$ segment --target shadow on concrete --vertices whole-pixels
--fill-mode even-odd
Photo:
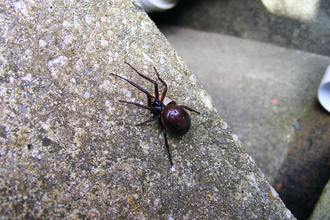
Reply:
[[[306,219],[310,216],[319,197],[330,176],[330,117],[329,113],[325,111],[315,99],[314,110],[307,117],[299,120],[295,126],[296,127],[296,131],[290,143],[288,150],[289,151],[284,163],[275,179],[275,183],[274,187],[280,195],[281,198],[297,219],[301,220]]]

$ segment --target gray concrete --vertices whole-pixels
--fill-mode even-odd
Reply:
[[[317,99],[316,92],[325,70],[330,63],[329,57],[279,47],[268,44],[217,34],[176,27],[164,26],[161,30],[211,96],[219,113],[228,123],[234,132],[238,134],[243,146],[261,168],[270,183],[274,184],[274,179],[286,156],[288,144],[295,131],[295,125],[299,124],[298,119],[306,116],[309,112]]]
[[[241,39],[224,35],[204,32],[175,27],[164,26],[160,28],[173,46],[183,58],[198,79],[211,96],[219,113],[223,116],[242,142],[243,146],[256,162],[266,176],[269,182],[276,186],[275,178],[282,175],[282,182],[278,182],[289,191],[292,186],[302,191],[283,196],[290,200],[288,197],[310,197],[310,201],[315,200],[314,195],[308,195],[316,189],[309,178],[317,179],[312,174],[326,175],[326,167],[323,172],[319,172],[320,167],[308,168],[295,161],[304,160],[306,164],[315,164],[314,160],[322,160],[322,157],[315,153],[319,149],[321,155],[329,155],[328,145],[329,129],[328,114],[324,114],[316,121],[321,120],[325,121],[324,134],[316,128],[320,125],[303,123],[307,131],[297,132],[302,121],[312,121],[305,118],[317,118],[320,112],[314,108],[317,101],[316,92],[325,70],[330,63],[330,58],[315,54],[278,47],[258,42]],[[318,205],[313,214],[313,219],[329,219],[327,203],[329,199],[328,193],[323,193]],[[296,181],[295,177],[299,179],[298,173],[306,174],[308,184],[303,181]],[[295,148],[295,137],[297,133],[305,143],[298,142]],[[291,145],[291,157],[286,157]],[[313,208],[307,205],[298,203],[303,207]],[[312,155],[309,157],[305,157],[302,152]],[[304,219],[309,217],[301,213]],[[279,184],[278,191],[283,191]],[[290,175],[291,171],[298,176]],[[313,140],[313,145],[307,145]],[[324,167],[328,164],[325,160]],[[294,210],[299,212],[299,207]],[[310,132],[308,127],[313,128]]]
[[[224,34],[250,40],[268,43],[288,48],[296,49],[324,55],[330,56],[330,13],[329,8],[330,0],[307,0],[293,1],[285,0],[281,1],[273,0],[195,0],[181,0],[176,8],[166,12],[152,15],[158,22],[205,31]]]
[[[330,219],[330,211],[329,207],[330,201],[330,181],[329,181],[326,186],[325,186],[321,196],[316,206],[315,207],[314,211],[310,218],[310,220],[317,220]]]
[[[0,3],[1,42],[0,127],[0,197],[2,218],[53,219],[117,219],[121,218],[138,219],[192,219],[196,218],[215,219],[295,219],[285,206],[252,159],[244,150],[237,136],[228,128],[228,124],[218,115],[209,96],[154,24],[134,1],[99,1],[89,2],[46,1],[16,2],[7,1]],[[180,138],[168,137],[174,166],[170,166],[164,146],[163,136],[157,123],[139,127],[133,126],[151,116],[143,109],[118,102],[118,98],[146,104],[146,97],[127,83],[112,76],[111,71],[126,77],[152,91],[152,85],[139,77],[123,62],[129,62],[147,76],[155,78],[154,66],[169,86],[168,96],[179,103],[201,111],[200,115],[192,114],[192,127],[189,133]]]
[[[270,182],[276,189],[287,206],[298,219],[308,219],[319,196],[330,175],[329,163],[330,154],[329,129],[330,121],[329,114],[321,107],[316,98],[316,90],[326,68],[329,64],[330,48],[330,25],[329,0],[278,1],[274,0],[247,1],[241,0],[181,0],[177,7],[164,13],[155,13],[150,15],[158,25],[171,25],[177,28],[163,28],[170,41],[189,66],[212,97],[219,112],[228,122],[233,130],[239,135],[243,146],[255,160]],[[196,32],[178,28],[179,26],[207,32]],[[207,33],[218,33],[218,35]]]
[[[308,219],[319,196],[330,175],[329,163],[330,147],[330,121],[329,114],[321,107],[316,98],[316,91],[325,69],[329,65],[330,47],[330,19],[329,0],[312,0],[290,1],[263,0],[259,1],[247,0],[216,1],[212,0],[181,0],[175,8],[164,13],[155,13],[150,15],[158,25],[172,25],[178,28],[161,28],[170,41],[189,66],[212,97],[219,112],[228,122],[233,130],[239,135],[242,145],[255,160],[270,182],[276,189],[287,206],[298,219]],[[186,27],[206,32],[196,32],[179,28]],[[207,33],[218,33],[218,35]]]

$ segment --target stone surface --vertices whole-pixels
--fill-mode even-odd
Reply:
[[[324,55],[330,56],[330,0],[301,0],[297,1],[287,0],[280,1],[272,0],[263,0],[259,1],[249,0],[232,0],[228,1],[220,0],[181,0],[175,8],[164,13],[153,14],[152,17],[158,22],[205,31],[223,34],[261,42],[268,43],[288,48],[296,49]]]
[[[311,220],[330,219],[330,212],[329,208],[330,200],[330,182],[329,180],[327,184],[324,188],[321,196],[315,208],[313,213],[310,218],[310,220]]]
[[[228,128],[227,124],[217,113],[210,98],[152,22],[136,1],[81,1],[77,2],[59,1],[21,1],[0,3],[1,42],[0,133],[0,184],[1,218],[65,218],[69,219],[86,218],[182,219],[205,218],[235,219],[239,218],[294,219],[254,162],[242,148],[237,136]],[[149,77],[155,78],[154,66],[169,86],[168,96],[177,102],[201,111],[201,115],[192,114],[192,127],[189,133],[180,138],[168,137],[174,166],[170,166],[164,146],[164,139],[156,122],[139,128],[134,125],[150,117],[149,113],[134,106],[119,103],[118,98],[146,104],[146,97],[128,84],[112,76],[111,72],[124,76],[149,90],[153,89],[149,83],[137,76],[123,61],[128,62]]]
[[[161,30],[179,54],[183,58],[197,78],[211,96],[220,115],[225,118],[231,128],[238,136],[243,146],[261,169],[269,182],[273,185],[286,205],[298,219],[308,219],[319,196],[330,176],[330,120],[329,113],[319,103],[316,96],[317,89],[325,71],[330,62],[330,57],[279,47],[272,45],[219,34],[193,30],[181,27],[161,26]]]
[[[325,70],[330,62],[329,57],[288,49],[267,44],[224,35],[204,32],[183,28],[165,26],[160,28],[175,49],[176,49],[211,96],[219,113],[223,116],[242,142],[244,147],[256,162],[266,176],[269,182],[273,184],[277,173],[282,166],[287,154],[289,143],[296,132],[295,125],[299,125],[299,120],[305,117],[314,106],[317,101],[316,92]],[[323,114],[323,120],[327,121],[328,114]],[[330,132],[324,131],[325,137]]]

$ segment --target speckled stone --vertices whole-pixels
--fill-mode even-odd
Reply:
[[[7,1],[0,3],[0,26],[1,30],[0,51],[0,102],[0,142],[0,198],[2,218],[56,219],[60,218],[113,219],[127,218],[134,219],[295,219],[285,206],[253,161],[244,150],[239,141],[216,111],[210,98],[163,36],[137,3],[131,0],[87,1],[20,1]],[[192,128],[184,137],[168,137],[174,166],[170,167],[164,144],[164,139],[158,124],[154,122],[146,126],[135,127],[137,123],[147,120],[151,116],[146,110],[118,102],[119,99],[146,104],[146,96],[127,83],[112,76],[111,72],[127,77],[148,90],[153,90],[152,84],[140,78],[123,61],[128,62],[141,72],[155,79],[154,66],[169,86],[168,98],[201,111],[201,115],[192,113]]]
[[[328,181],[322,192],[322,194],[319,200],[316,205],[312,215],[311,215],[309,219],[311,220],[328,219],[330,218],[329,201],[330,203],[330,181]]]

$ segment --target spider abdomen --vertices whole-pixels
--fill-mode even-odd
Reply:
[[[172,104],[168,104],[163,110],[161,114],[161,120],[164,127],[167,132],[174,136],[181,136],[185,134],[189,131],[191,125],[191,121],[190,117],[188,113],[183,107]]]

